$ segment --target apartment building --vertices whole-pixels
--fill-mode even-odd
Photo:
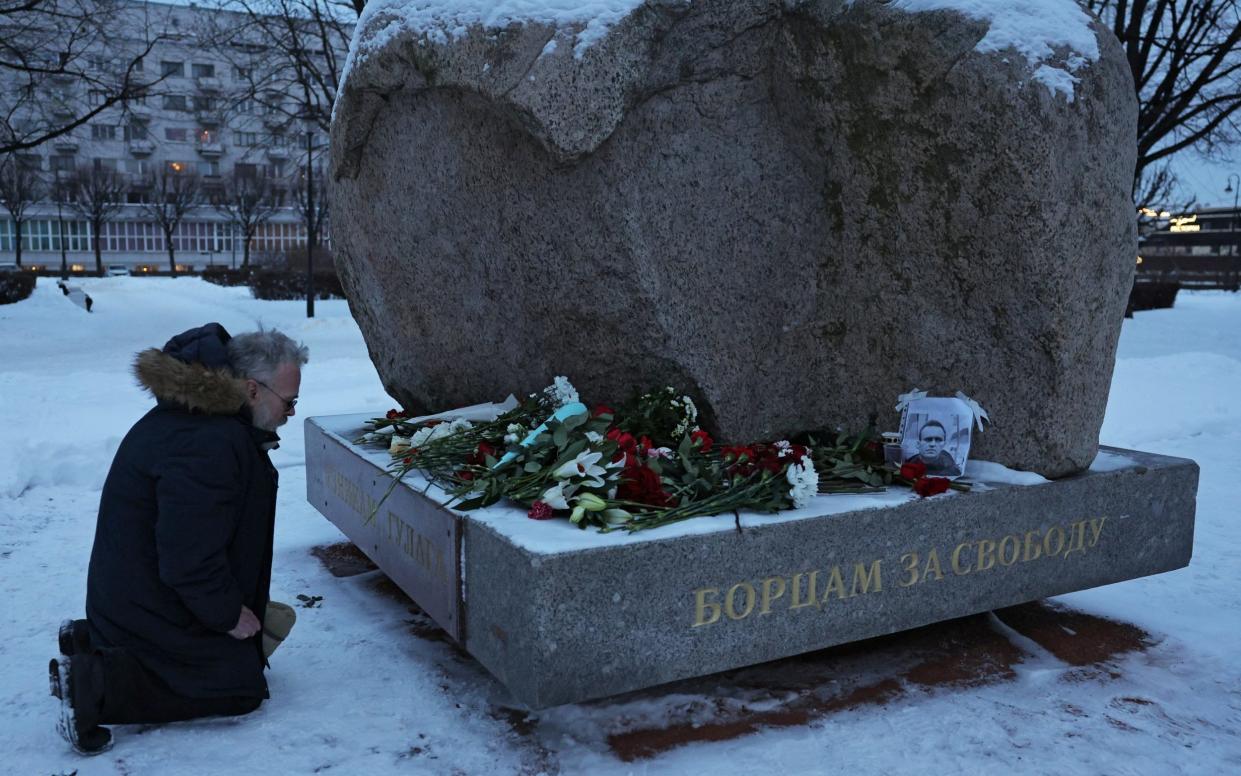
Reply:
[[[89,171],[114,171],[124,184],[124,203],[100,231],[104,265],[124,265],[137,272],[167,271],[169,262],[164,233],[149,211],[161,171],[194,177],[199,185],[198,204],[185,215],[172,237],[179,271],[240,264],[245,253],[237,223],[219,203],[226,203],[231,180],[258,181],[274,207],[250,240],[250,260],[263,262],[304,247],[307,234],[304,193],[308,157],[320,191],[328,141],[320,129],[297,117],[297,103],[273,92],[255,92],[281,82],[260,70],[281,65],[271,46],[239,14],[200,7],[125,1],[114,21],[126,51],[93,51],[88,64],[103,69],[122,56],[132,59],[153,37],[159,40],[138,64],[150,86],[145,95],[104,111],[81,128],[16,157],[19,164],[38,173],[43,196],[29,207],[22,228],[22,265],[32,269],[60,269],[63,254],[72,272],[95,270],[92,225],[72,202],[57,202],[57,183]],[[70,118],[102,97],[70,77],[51,78],[40,107]],[[14,262],[16,227],[10,215],[0,208],[0,264]],[[16,89],[18,85],[0,83],[0,89]],[[228,35],[232,29],[246,29],[244,34]],[[55,50],[41,54],[53,59]]]

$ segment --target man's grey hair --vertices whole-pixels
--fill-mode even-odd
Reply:
[[[227,346],[230,363],[235,374],[239,377],[271,381],[280,365],[288,363],[300,366],[308,362],[308,348],[275,329],[243,333],[232,337]]]

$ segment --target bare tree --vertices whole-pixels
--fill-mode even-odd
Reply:
[[[142,209],[158,226],[163,234],[169,259],[170,276],[177,277],[174,238],[179,226],[187,214],[198,206],[201,200],[201,183],[198,175],[180,162],[164,162],[149,179],[150,194],[147,202],[142,204]]]
[[[14,225],[15,262],[19,268],[22,264],[22,244],[24,225],[28,219],[27,212],[28,208],[42,199],[45,193],[45,186],[38,170],[13,153],[9,153],[0,158],[0,204],[8,213]]]
[[[67,246],[68,238],[64,216],[66,207],[71,209],[76,199],[76,182],[74,176],[66,171],[58,169],[53,172],[53,180],[50,189],[50,199],[56,208],[57,220],[57,237],[61,258],[61,280],[68,280],[69,274],[67,259]]]
[[[243,238],[243,256],[242,269],[249,266],[251,244],[259,227],[278,211],[269,179],[255,175],[242,175],[234,172],[221,191],[212,197],[212,205],[219,212],[228,217]]]
[[[300,121],[310,121],[326,134],[330,128],[331,114],[354,26],[367,0],[218,0],[220,7],[234,12],[235,16],[221,16],[212,37],[217,52],[229,60],[238,73],[244,73],[245,85],[239,98],[253,100],[270,116],[280,117],[286,127]]]
[[[159,25],[150,18],[151,8],[114,0],[0,0],[0,153],[29,149],[73,131],[113,107],[126,108],[131,101],[141,99],[160,78],[148,78],[144,72],[144,59],[166,35],[154,29]]]
[[[1135,203],[1143,207],[1168,200],[1177,182],[1167,167],[1173,154],[1192,148],[1209,155],[1234,142],[1241,136],[1235,117],[1241,104],[1241,0],[1081,0],[1084,6],[1095,13],[1113,30],[1125,49],[1139,99],[1138,158],[1133,189]]]
[[[324,176],[322,167],[316,161],[314,165],[313,200],[310,196],[309,182],[306,176],[306,168],[302,167],[292,181],[291,191],[295,205],[307,229],[308,238],[311,245],[321,245],[328,219],[329,207],[328,188],[323,185]]]
[[[102,254],[104,229],[106,224],[114,219],[123,207],[127,184],[123,176],[114,170],[88,167],[81,167],[75,172],[76,199],[73,207],[90,225],[96,264],[96,273],[103,276]]]

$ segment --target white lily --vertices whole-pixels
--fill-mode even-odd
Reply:
[[[602,456],[602,452],[583,451],[572,460],[565,463],[554,472],[553,476],[560,480],[573,479],[582,480],[582,484],[588,487],[597,487],[603,484],[603,477],[606,473],[606,469],[598,464]]]
[[[539,500],[542,501],[555,509],[569,509],[567,497],[564,491],[565,483],[561,482],[549,488],[541,495]]]

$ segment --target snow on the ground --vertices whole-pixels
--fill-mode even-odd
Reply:
[[[687,709],[711,708],[710,698],[676,689],[551,709],[515,725],[503,688],[469,657],[442,642],[418,637],[405,604],[375,591],[376,573],[334,579],[308,551],[314,546],[341,540],[339,532],[306,503],[301,417],[384,410],[391,407],[344,301],[317,302],[317,318],[306,320],[302,302],[260,302],[243,289],[220,288],[193,279],[107,278],[81,282],[97,303],[89,315],[44,279],[28,301],[0,307],[0,679],[0,771],[17,774],[216,774],[255,768],[267,773],[591,774],[796,774],[885,772],[1110,774],[1241,773],[1241,668],[1235,660],[1241,615],[1236,579],[1241,568],[1241,530],[1235,490],[1241,463],[1241,296],[1218,293],[1182,294],[1173,310],[1144,312],[1125,322],[1103,439],[1106,444],[1192,458],[1202,466],[1194,560],[1187,569],[1065,596],[1060,600],[1076,608],[1134,623],[1152,633],[1158,645],[1121,659],[1116,679],[1063,682],[1064,664],[1022,636],[1008,634],[1025,656],[1013,681],[908,694],[886,704],[857,707],[810,722],[716,742],[690,744],[632,764],[619,761],[606,745],[607,734],[633,720],[683,719]],[[271,700],[246,718],[119,729],[114,750],[93,760],[75,757],[54,731],[55,702],[47,694],[46,661],[55,654],[55,627],[63,617],[80,616],[99,491],[118,440],[151,403],[128,374],[133,353],[213,319],[235,332],[261,325],[277,327],[311,346],[297,417],[283,429],[284,444],[272,457],[282,472],[272,593],[286,601],[299,594],[324,596],[318,607],[299,609],[299,624],[271,662]]]

